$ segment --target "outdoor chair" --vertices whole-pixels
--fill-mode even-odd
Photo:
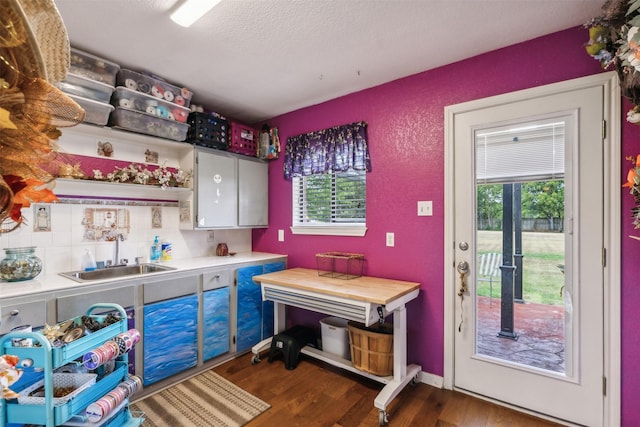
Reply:
[[[480,255],[477,273],[476,281],[488,281],[490,286],[490,305],[492,305],[492,289],[493,281],[500,282],[501,278],[501,273],[500,266],[502,262],[502,254],[498,253],[485,253]]]

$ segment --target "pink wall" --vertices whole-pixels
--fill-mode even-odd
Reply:
[[[364,253],[367,260],[366,274],[420,282],[422,291],[418,299],[408,304],[408,322],[409,362],[420,364],[425,372],[443,376],[444,310],[443,305],[444,183],[444,106],[597,73],[601,71],[598,63],[586,55],[583,46],[588,34],[581,28],[574,28],[412,76],[274,118],[268,123],[278,127],[283,144],[289,136],[362,120],[367,122],[373,170],[367,177],[367,235],[363,238],[345,237],[297,236],[291,235],[291,184],[282,177],[282,157],[270,164],[270,228],[253,232],[253,250],[288,254],[290,267],[315,268],[315,253],[335,250]],[[640,241],[623,239],[623,324],[626,328],[623,340],[623,368],[627,367],[623,382],[623,425],[640,425],[640,414],[631,400],[640,393],[640,383],[633,358],[640,349],[640,333],[631,324],[636,305],[640,304],[640,290],[635,287],[634,261],[640,254]],[[623,151],[625,155],[640,152],[640,128],[624,124]],[[434,217],[417,217],[417,200],[433,200]],[[629,210],[631,201],[625,192],[622,215],[625,235],[630,234]],[[385,232],[395,232],[395,248],[385,247]],[[285,242],[277,242],[277,229],[285,229]]]

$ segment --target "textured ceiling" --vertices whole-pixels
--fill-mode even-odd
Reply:
[[[65,23],[73,46],[106,58],[132,70],[147,70],[194,92],[193,102],[205,105],[209,109],[249,123],[255,122],[493,50],[581,24],[598,15],[604,0],[224,0],[190,28],[183,28],[170,21],[169,15],[183,0],[55,0]]]

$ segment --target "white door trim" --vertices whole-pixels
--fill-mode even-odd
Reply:
[[[456,295],[454,267],[455,263],[454,250],[454,220],[453,216],[454,184],[453,128],[455,115],[465,112],[509,103],[524,99],[571,91],[594,86],[602,86],[604,91],[604,116],[608,117],[606,136],[604,140],[605,174],[604,183],[606,202],[604,208],[605,247],[607,248],[607,264],[605,269],[604,314],[604,370],[607,380],[603,425],[608,426],[619,426],[621,413],[621,323],[619,314],[621,306],[620,268],[621,264],[620,242],[621,238],[620,211],[621,184],[620,179],[621,134],[620,125],[620,90],[616,72],[608,72],[585,77],[472,101],[445,107],[445,185],[444,210],[445,214],[444,263],[444,388],[453,389],[454,379],[454,338],[456,329],[454,315]]]

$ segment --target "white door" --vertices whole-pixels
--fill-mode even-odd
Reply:
[[[606,94],[602,84],[522,100],[496,97],[471,108],[467,105],[448,107],[449,142],[453,144],[452,201],[454,247],[452,268],[462,263],[462,273],[455,271],[455,322],[453,387],[584,426],[598,426],[603,424],[604,331],[603,254],[606,239],[604,225],[604,168],[602,127]],[[544,198],[532,191],[541,184],[545,191],[563,189],[562,211],[550,218],[544,232],[521,220],[522,211]],[[524,286],[556,287],[560,302],[531,302],[519,295],[515,284],[517,275],[523,276]],[[498,271],[487,269],[484,254],[499,253]],[[487,194],[503,210],[490,214],[482,203]],[[531,247],[540,247],[552,255],[534,256]],[[554,277],[551,283],[540,284],[545,270]],[[493,215],[501,218],[499,225],[487,219]],[[542,341],[536,341],[535,336],[543,336]],[[488,279],[492,289],[486,291]],[[462,289],[461,276],[467,289]],[[515,198],[513,190],[522,194]],[[552,342],[550,335],[560,339]],[[524,314],[535,308],[534,314]]]

